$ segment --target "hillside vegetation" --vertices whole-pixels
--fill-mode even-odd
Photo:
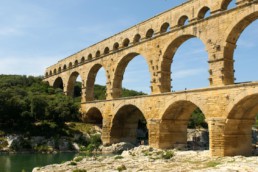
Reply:
[[[106,96],[106,87],[101,85],[95,84],[94,89],[94,99],[97,100],[104,100]],[[135,90],[131,90],[124,88],[122,90],[122,97],[128,97],[135,96],[146,95],[145,93],[136,91]],[[80,99],[81,93],[81,82],[78,82],[75,84],[74,95],[77,101],[81,100]]]
[[[81,83],[77,82],[75,86],[75,94],[73,98],[63,94],[63,90],[54,88],[43,82],[42,83],[43,78],[39,77],[15,75],[0,75],[0,130],[10,133],[14,133],[18,132],[23,133],[27,133],[35,135],[36,133],[45,135],[52,133],[44,131],[53,131],[59,132],[64,128],[63,124],[66,122],[80,122],[80,117],[79,110],[81,98]],[[94,91],[95,99],[102,100],[100,99],[105,99],[105,94],[106,88],[103,86],[95,85]],[[144,93],[131,90],[123,89],[123,96],[130,96],[143,95]]]

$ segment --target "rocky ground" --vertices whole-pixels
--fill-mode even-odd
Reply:
[[[187,151],[165,150],[154,149],[148,146],[139,146],[128,151],[124,151],[121,155],[108,156],[86,157],[77,157],[72,161],[66,162],[62,164],[56,164],[43,167],[39,168],[34,168],[33,172],[80,172],[85,172],[83,171],[92,172],[96,172],[105,171],[109,172],[118,171],[147,171],[156,172],[167,171],[203,171],[201,172],[216,171],[235,172],[237,171],[258,172],[258,156],[249,157],[237,156],[233,157],[213,158],[209,157],[209,151]]]

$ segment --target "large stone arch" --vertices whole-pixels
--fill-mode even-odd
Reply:
[[[188,100],[177,100],[179,101],[175,101],[167,107],[166,107],[164,112],[161,114],[160,118],[160,122],[158,143],[160,148],[174,148],[176,143],[177,144],[185,144],[186,146],[187,140],[187,126],[190,119],[192,113],[195,109],[200,108],[194,103]]]
[[[224,58],[226,59],[227,65],[224,66],[224,71],[232,75],[228,75],[232,77],[230,79],[234,84],[234,53],[236,46],[236,44],[240,36],[245,29],[253,22],[258,19],[258,11],[254,12],[250,12],[242,17],[236,17],[233,24],[232,22],[231,24],[232,28],[231,26],[227,31],[226,29],[225,34],[226,36],[224,41],[225,43],[223,53]]]
[[[123,78],[126,68],[131,60],[137,56],[140,55],[142,55],[145,60],[149,70],[151,81],[152,79],[151,70],[149,62],[145,55],[140,53],[134,52],[130,53],[129,53],[121,58],[116,65],[115,69],[114,74],[112,85],[112,91],[113,89],[112,96],[113,98],[117,98],[121,97],[122,93],[122,84]]]
[[[244,91],[239,93],[234,97],[233,96],[231,100],[230,101],[230,102],[227,107],[226,111],[227,115],[225,118],[231,119],[235,118],[239,118],[237,116],[233,115],[234,113],[234,111],[232,110],[236,109],[236,105],[240,104],[239,103],[244,101],[245,99],[250,98],[253,96],[258,95],[258,87],[254,87],[252,90],[248,91]]]
[[[53,87],[55,88],[59,88],[63,90],[64,90],[64,82],[62,78],[61,77],[57,77],[53,83]]]
[[[103,121],[103,117],[102,113],[100,109],[96,107],[91,107],[83,116],[83,120],[84,122],[98,125],[102,126]]]
[[[144,106],[139,105],[137,102],[133,101],[132,102],[124,104],[119,104],[117,107],[116,105],[112,111],[113,111],[113,114],[117,114],[119,110],[125,106],[134,106],[138,108],[136,109],[139,109],[143,114],[146,119],[150,118],[146,115],[145,109],[146,110]],[[113,121],[115,117],[115,116],[116,115],[112,116],[111,121]]]
[[[74,89],[77,78],[80,76],[82,80],[82,88],[84,87],[84,83],[83,76],[79,73],[81,72],[75,71],[71,73],[68,80],[67,87],[67,95],[73,97],[74,95]]]
[[[198,38],[203,44],[205,48],[205,50],[208,49],[206,43],[205,45],[206,41],[204,39],[193,34],[183,34],[183,35],[176,37],[171,40],[169,40],[162,50],[162,52],[165,52],[162,54],[162,58],[159,62],[159,65],[161,72],[160,78],[161,82],[161,87],[162,92],[170,92],[171,90],[171,67],[173,60],[178,48],[184,43],[188,40],[192,38]],[[207,70],[208,72],[208,69]]]
[[[110,132],[110,137],[111,143],[125,142],[129,142],[133,144],[138,144],[139,140],[136,139],[138,139],[138,135],[139,125],[142,121],[145,121],[146,123],[145,125],[146,129],[145,133],[148,138],[147,125],[147,119],[144,117],[144,113],[136,106],[131,104],[127,104],[119,108],[119,109],[112,118]]]
[[[254,120],[255,117],[258,112],[258,93],[253,93],[247,95],[240,100],[238,97],[237,101],[233,101],[236,103],[234,105],[229,112],[227,118],[229,119],[250,120]]]
[[[91,66],[86,78],[87,78],[86,81],[86,86],[85,84],[86,90],[86,101],[93,101],[94,99],[94,86],[96,77],[98,72],[99,72],[100,68],[102,68],[102,66],[105,71],[106,79],[106,83],[108,80],[107,75],[107,71],[103,65],[99,63],[97,63],[92,66]]]
[[[164,113],[165,115],[167,111],[171,108],[176,107],[181,107],[178,105],[182,104],[182,107],[188,107],[184,105],[189,105],[189,107],[193,107],[197,108],[197,107],[204,113],[205,117],[205,118],[209,118],[209,112],[205,103],[205,102],[200,101],[198,100],[194,100],[190,98],[184,97],[185,96],[181,97],[180,97],[172,99],[168,101],[167,101],[165,106],[160,113],[159,119],[163,119],[164,117]]]
[[[258,113],[258,92],[254,93],[243,96],[243,93],[241,96],[242,99],[240,99],[240,95],[234,102],[234,106],[231,105],[230,108],[231,108],[228,114],[228,116],[225,122],[224,133],[223,132],[224,138],[224,155],[230,156],[239,155],[251,155],[252,153],[252,127],[255,123],[255,118]]]

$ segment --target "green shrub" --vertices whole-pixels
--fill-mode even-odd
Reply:
[[[123,156],[117,155],[119,156],[115,156],[114,159],[123,159]]]
[[[163,151],[162,158],[165,159],[170,159],[174,156],[174,152],[172,151],[165,151],[164,153]]]
[[[33,147],[34,151],[41,152],[51,152],[54,150],[52,148],[46,145],[40,145]]]
[[[125,166],[126,165],[120,165],[122,166],[117,167],[117,170],[120,171],[118,172],[123,171],[127,169]]]
[[[78,164],[76,162],[72,161],[67,165],[77,166],[76,165]]]
[[[5,134],[5,132],[0,130],[0,136],[4,136]]]
[[[77,170],[73,170],[73,172],[87,172],[87,170],[81,169],[75,169]]]
[[[74,161],[79,162],[83,160],[83,157],[81,156],[77,156],[79,157],[75,157],[74,160]]]
[[[83,151],[89,152],[93,152],[93,151],[98,149],[102,142],[101,141],[101,136],[99,135],[92,135],[90,139],[89,144],[88,143],[87,147],[80,147],[80,150]]]
[[[206,166],[209,167],[215,167],[220,164],[220,162],[214,161],[211,161],[207,162]]]
[[[6,139],[1,137],[0,138],[0,149],[2,149],[8,146],[8,143]]]

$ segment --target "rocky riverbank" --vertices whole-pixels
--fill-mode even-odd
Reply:
[[[76,157],[73,161],[69,161],[62,164],[56,164],[38,168],[34,168],[32,172],[72,172],[81,171],[94,172],[105,171],[109,172],[114,171],[171,171],[229,171],[243,171],[258,172],[258,156],[249,157],[237,156],[232,157],[214,158],[209,157],[209,151],[188,151],[166,150],[167,151],[152,148],[148,146],[140,146],[127,151],[123,151],[121,155],[107,156],[83,157]]]
[[[51,137],[43,136],[34,136],[23,134],[10,134],[0,135],[0,152],[11,153],[29,152],[46,153],[67,152],[74,151],[78,152],[82,150],[83,151],[87,151],[89,146],[90,151],[101,144],[101,130],[99,126],[91,125],[80,123],[68,123],[64,128],[66,127],[66,131],[71,133],[65,134],[61,133],[55,134],[56,135]]]

